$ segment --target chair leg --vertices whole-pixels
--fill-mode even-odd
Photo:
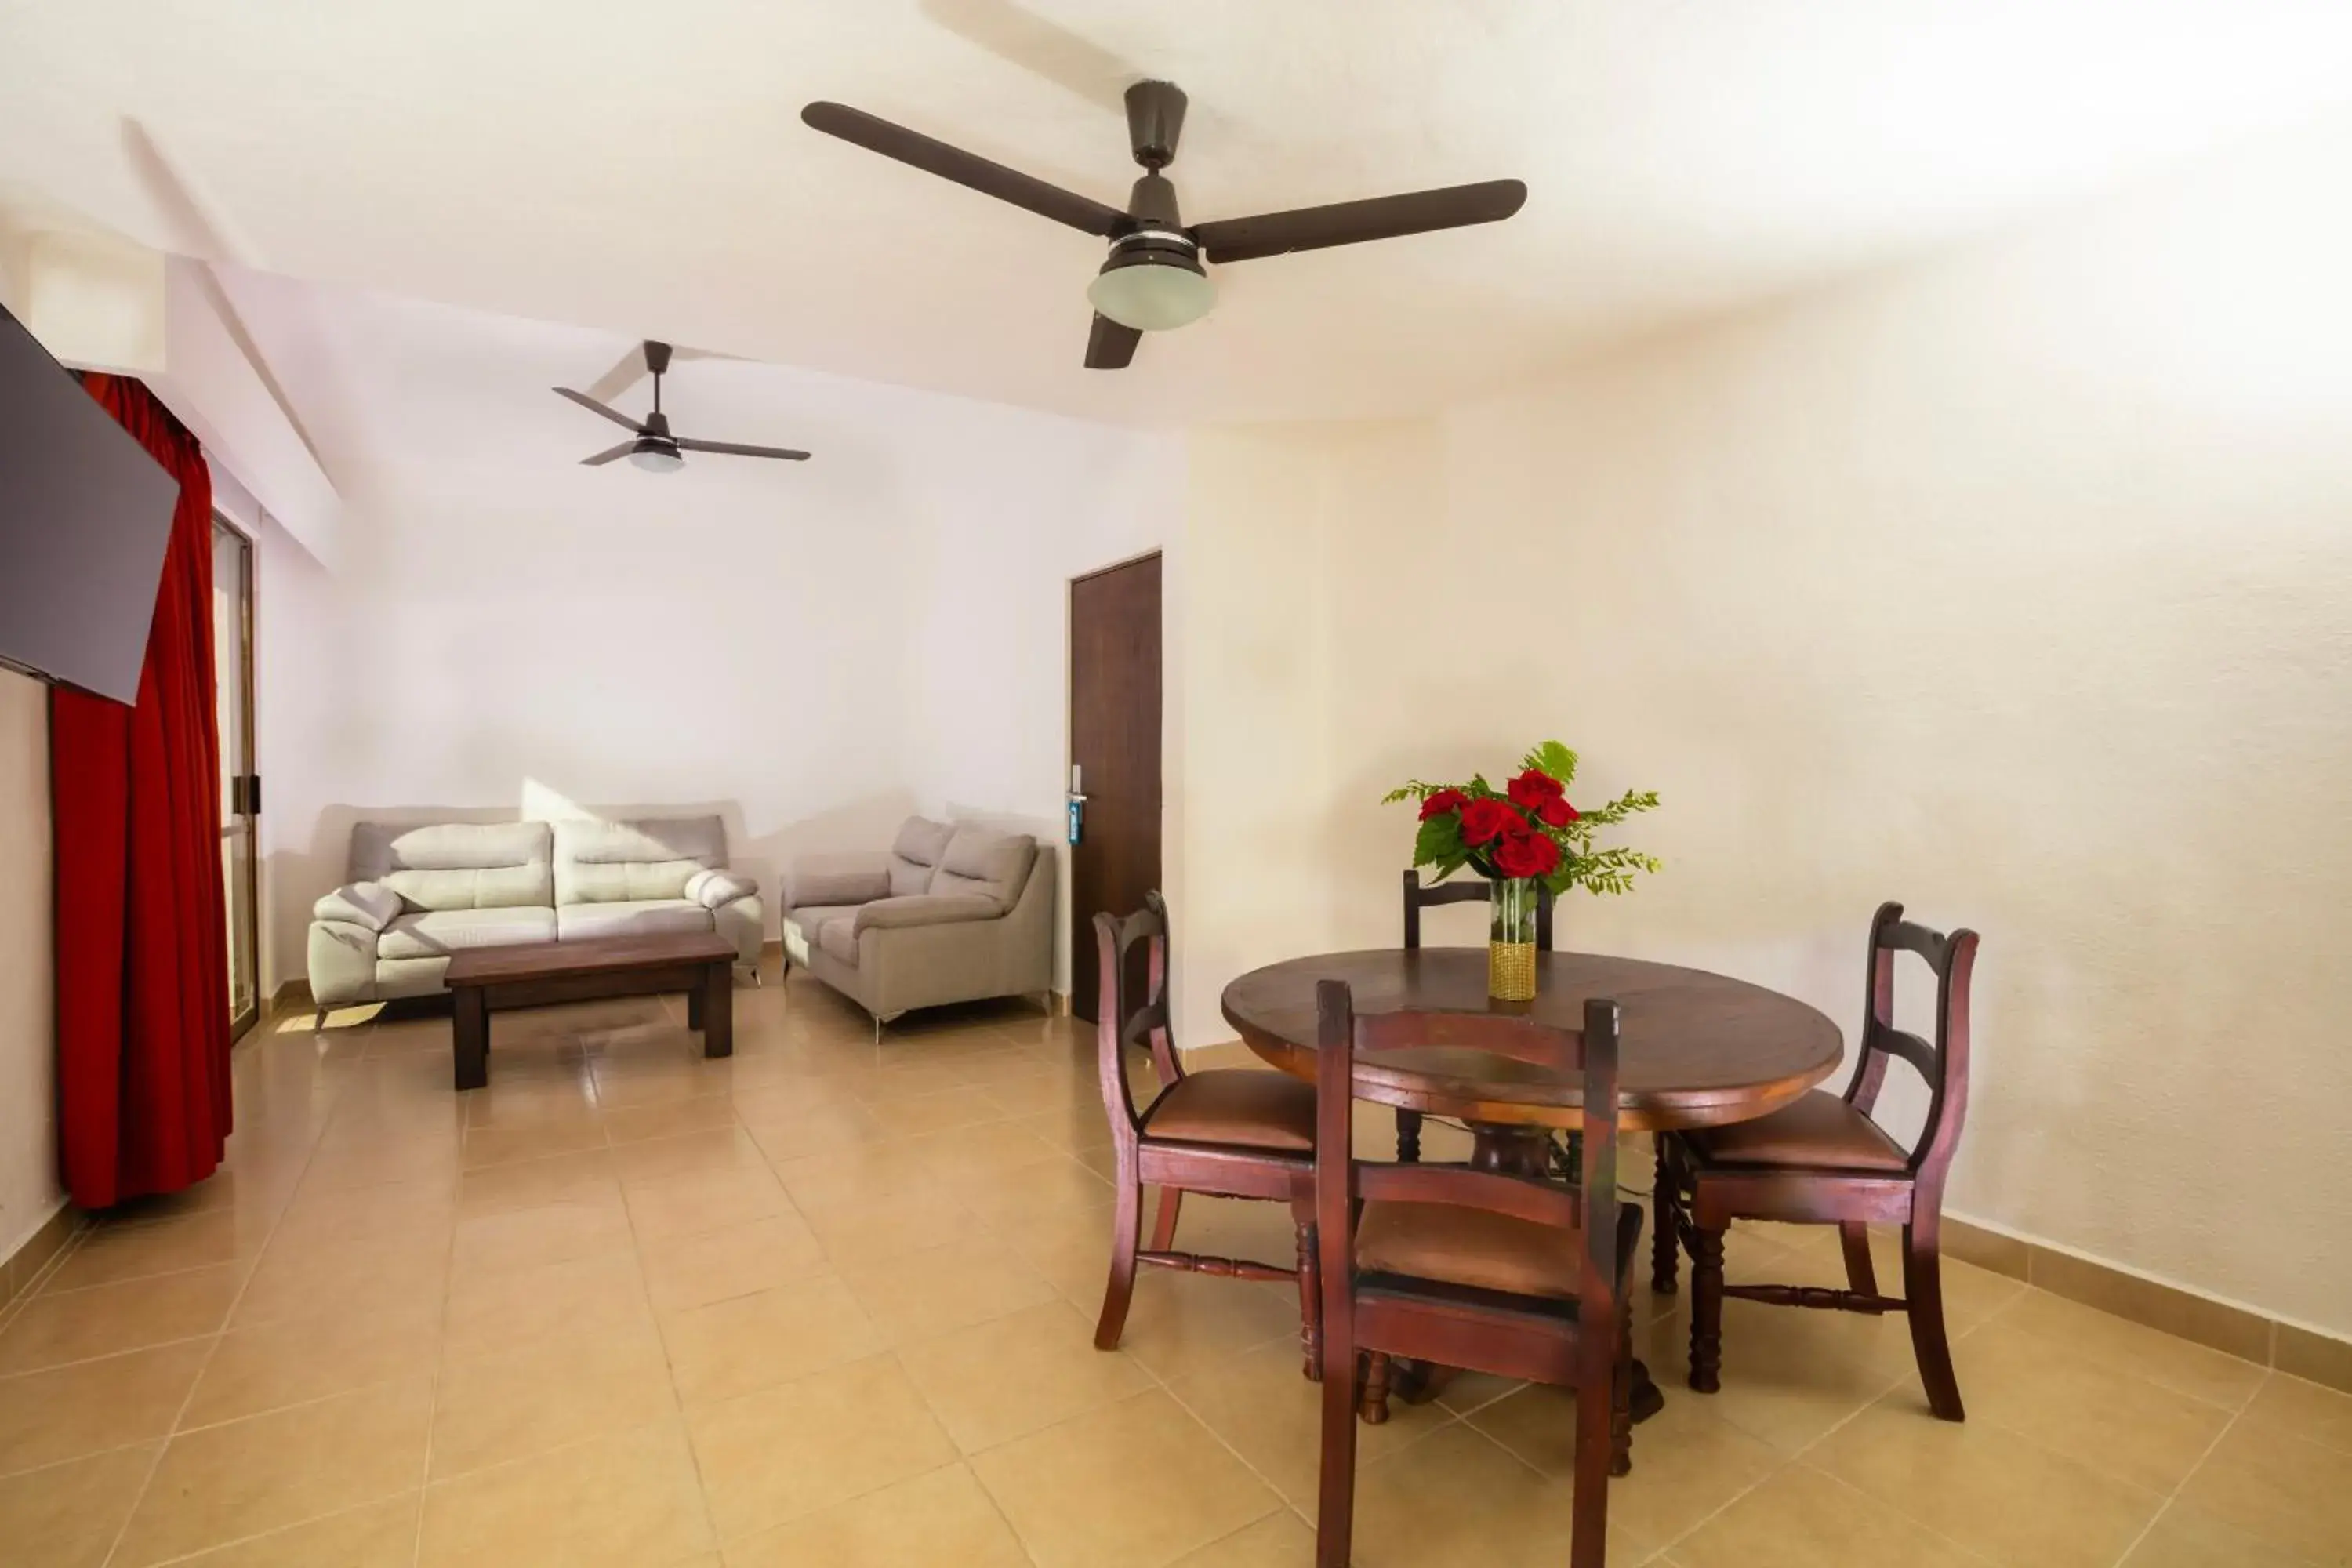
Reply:
[[[1322,1421],[1316,1568],[1349,1568],[1358,1416],[1353,1349],[1346,1321],[1340,1320],[1325,1343],[1322,1373]]]
[[[1150,1247],[1155,1253],[1172,1249],[1180,1213],[1182,1189],[1164,1186],[1161,1190]]]
[[[1297,1260],[1301,1317],[1300,1340],[1303,1357],[1302,1373],[1309,1382],[1320,1380],[1322,1368],[1320,1280],[1317,1235],[1311,1201],[1294,1205],[1297,1237]]]
[[[1122,1182],[1117,1197],[1108,1279],[1095,1337],[1096,1348],[1108,1351],[1118,1348],[1131,1298],[1138,1265],[1137,1257],[1142,1193],[1139,1182]]]
[[[1906,1226],[1905,1232],[1905,1291],[1915,1354],[1932,1412],[1939,1418],[1954,1422],[1965,1421],[1965,1413],[1950,1354],[1944,1317],[1940,1286],[1940,1263],[1937,1229],[1932,1224]]]
[[[1612,1354],[1612,1396],[1604,1405],[1600,1387],[1577,1388],[1576,1440],[1574,1455],[1570,1568],[1605,1568],[1609,1477],[1618,1472],[1618,1432],[1621,1423],[1630,1432],[1630,1358]],[[1622,1332],[1616,1336],[1620,1347],[1627,1343]],[[1621,1325],[1624,1315],[1619,1302]]]
[[[1680,1169],[1668,1134],[1660,1132],[1652,1202],[1653,1249],[1651,1287],[1654,1296],[1671,1296],[1676,1292],[1680,1244],[1680,1225],[1678,1220]]]
[[[1877,1294],[1874,1262],[1870,1249],[1867,1225],[1858,1221],[1840,1222],[1841,1241],[1850,1289],[1860,1296],[1874,1296]],[[1878,1314],[1874,1309],[1855,1309]]]
[[[1391,1372],[1391,1357],[1385,1352],[1374,1351],[1368,1355],[1361,1400],[1361,1415],[1366,1425],[1384,1425],[1390,1417],[1389,1400]]]
[[[1421,1132],[1423,1118],[1421,1112],[1400,1109],[1395,1111],[1397,1136],[1397,1159],[1400,1163],[1418,1163],[1421,1157]]]
[[[1691,1322],[1688,1385],[1695,1391],[1711,1394],[1718,1391],[1721,1359],[1721,1324],[1724,1282],[1722,1230],[1705,1228],[1694,1223],[1685,1231],[1693,1258]]]

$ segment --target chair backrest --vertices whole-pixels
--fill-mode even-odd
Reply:
[[[1617,1191],[1620,1011],[1613,1000],[1588,1000],[1582,1031],[1569,1031],[1504,1015],[1402,1011],[1358,1016],[1345,983],[1327,980],[1318,985],[1316,1203],[1323,1266],[1329,1279],[1351,1279],[1354,1259],[1352,1215],[1358,1200],[1433,1203],[1481,1210],[1583,1232],[1579,1300],[1583,1322],[1610,1322],[1616,1307],[1619,1204]],[[1573,1190],[1542,1179],[1453,1165],[1358,1161],[1352,1154],[1352,1101],[1360,1097],[1393,1104],[1412,1094],[1415,1053],[1440,1050],[1457,1054],[1467,1049],[1582,1072],[1583,1100],[1581,1184]]]
[[[1452,880],[1424,885],[1414,868],[1407,868],[1403,873],[1403,947],[1414,951],[1422,946],[1421,910],[1426,907],[1474,901],[1484,903],[1489,900],[1489,885],[1484,879]],[[1553,945],[1553,894],[1538,884],[1537,911],[1537,947],[1549,952]]]
[[[1162,1090],[1183,1076],[1173,1048],[1169,1002],[1169,924],[1163,895],[1156,890],[1146,892],[1143,909],[1121,918],[1102,910],[1094,916],[1098,965],[1097,1069],[1106,1110],[1115,1137],[1126,1144],[1140,1134],[1140,1121],[1129,1086],[1126,1047],[1137,1044],[1148,1046]],[[1137,998],[1129,976],[1129,956],[1137,942],[1148,942],[1144,994]]]
[[[1869,937],[1866,1010],[1857,1068],[1844,1097],[1865,1115],[1873,1110],[1891,1058],[1909,1062],[1924,1080],[1932,1096],[1925,1122],[1909,1158],[1915,1180],[1940,1186],[1958,1145],[1967,1110],[1970,1026],[1970,984],[1979,936],[1965,928],[1947,934],[1903,919],[1903,905],[1888,900],[1874,915]],[[1934,1042],[1897,1027],[1893,1021],[1896,955],[1906,950],[1923,959],[1937,979]]]

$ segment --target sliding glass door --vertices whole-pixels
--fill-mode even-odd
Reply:
[[[260,1004],[257,962],[257,816],[260,787],[254,759],[252,662],[254,553],[248,538],[217,514],[214,521],[214,624],[221,773],[222,847],[227,924],[226,942],[232,1033],[240,1037],[258,1019]]]

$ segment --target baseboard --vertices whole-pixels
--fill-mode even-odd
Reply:
[[[283,982],[271,995],[268,1016],[283,1016],[293,1013],[314,1011],[312,996],[307,977]]]
[[[2352,1393],[2352,1341],[1992,1224],[1947,1211],[1943,1220],[1942,1250],[1948,1255],[2109,1313],[2212,1349],[2347,1393]]]
[[[8,1258],[0,1260],[0,1313],[4,1313],[12,1302],[29,1290],[85,1222],[81,1211],[68,1202],[31,1234]]]

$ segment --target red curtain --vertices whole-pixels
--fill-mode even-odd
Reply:
[[[56,897],[57,1027],[62,1174],[73,1201],[88,1209],[185,1188],[217,1168],[232,1124],[219,750],[212,624],[212,507],[210,477],[197,441],[138,381],[89,374],[84,386],[181,484],[135,707],[58,687],[52,692],[51,742]]]

